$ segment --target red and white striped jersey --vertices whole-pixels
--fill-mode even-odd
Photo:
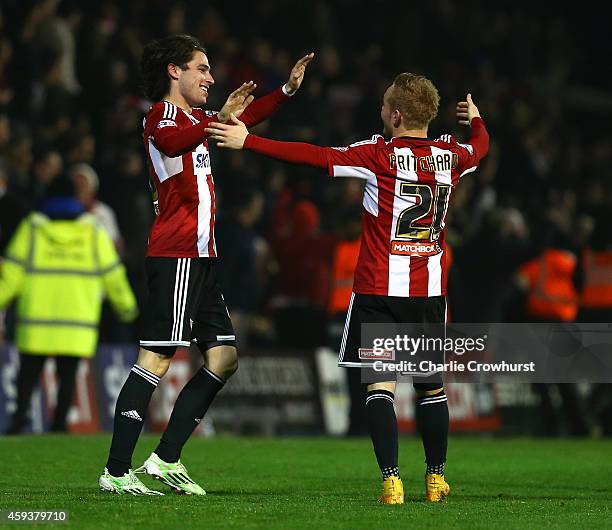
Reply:
[[[217,121],[217,113],[194,108],[190,114],[166,100],[154,104],[145,116],[143,140],[147,158],[157,217],[150,231],[147,255],[162,257],[217,257],[214,233],[215,213],[215,192],[206,129],[210,122]],[[255,100],[245,109],[240,118],[248,126],[257,124],[276,112],[289,98],[282,86],[266,95]]]
[[[355,143],[345,148],[332,148],[327,151],[328,171],[332,177],[357,177],[365,180],[362,217],[362,243],[355,273],[353,290],[357,293],[404,297],[432,297],[446,294],[447,272],[445,250],[445,224],[451,193],[463,175],[475,170],[481,157],[485,154],[474,145],[459,143],[448,134],[434,140],[406,137],[396,137],[387,142],[382,136],[375,135],[369,140]]]
[[[445,223],[451,194],[462,176],[475,170],[480,160],[488,150],[489,137],[482,119],[472,119],[472,136],[466,144],[459,143],[448,134],[434,140],[424,138],[396,137],[387,142],[379,135],[346,147],[321,147],[295,142],[280,142],[249,135],[245,142],[245,148],[282,160],[325,168],[332,177],[356,177],[365,180],[362,216],[362,242],[354,279],[353,291],[357,293],[404,297],[432,297],[446,294],[447,269],[445,255]]]
[[[214,114],[195,107],[191,115],[169,102],[163,101],[154,104],[146,115],[144,123],[144,145],[147,155],[156,213],[156,218],[149,234],[148,256],[183,257],[216,257],[216,249],[214,236],[215,204],[214,184],[207,139],[202,140],[192,149],[182,154],[169,156],[166,149],[159,147],[162,142],[159,136],[189,128],[205,120],[210,121]]]

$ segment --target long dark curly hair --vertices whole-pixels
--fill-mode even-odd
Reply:
[[[206,50],[196,37],[188,35],[174,35],[155,40],[147,44],[144,49],[141,62],[141,71],[143,83],[143,91],[146,97],[153,101],[160,101],[169,90],[170,78],[167,72],[167,64],[174,64],[182,68],[192,59],[194,52],[200,51],[206,54]]]

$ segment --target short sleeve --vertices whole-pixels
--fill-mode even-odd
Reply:
[[[176,120],[177,111],[177,107],[167,102],[163,101],[155,104],[146,116],[145,127],[145,134],[153,138],[154,143],[156,143],[157,136],[162,130],[166,132],[173,129],[177,130],[178,128]]]
[[[332,147],[326,148],[326,153],[329,175],[333,177],[353,177],[367,180],[377,178],[373,169],[376,163],[376,158],[377,146],[379,142],[384,141],[381,136],[375,135],[369,140],[357,142],[345,147]]]
[[[459,161],[458,169],[459,171],[459,178],[471,172],[475,171],[481,158],[476,155],[474,148],[471,144],[455,142],[455,149],[458,155]]]

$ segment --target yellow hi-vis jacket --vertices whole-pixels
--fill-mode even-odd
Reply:
[[[137,317],[137,305],[123,266],[109,237],[90,214],[84,214],[74,220],[51,220],[42,214],[33,213],[21,223],[9,244],[0,271],[0,310],[17,296],[16,345],[21,352],[46,355],[72,355],[82,357],[92,357],[96,350],[103,297],[107,294],[121,321],[131,321]]]

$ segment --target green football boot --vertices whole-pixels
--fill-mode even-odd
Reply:
[[[110,474],[106,467],[103,474],[99,477],[99,484],[101,491],[111,492],[118,494],[147,495],[164,495],[163,493],[150,489],[136,477],[133,470],[129,470],[127,473],[120,477],[115,477]]]
[[[178,493],[189,495],[205,495],[206,491],[190,478],[185,467],[180,460],[175,463],[169,463],[160,459],[156,453],[152,453],[150,457],[145,461],[143,465],[135,470],[135,473],[144,473],[164,483]]]

